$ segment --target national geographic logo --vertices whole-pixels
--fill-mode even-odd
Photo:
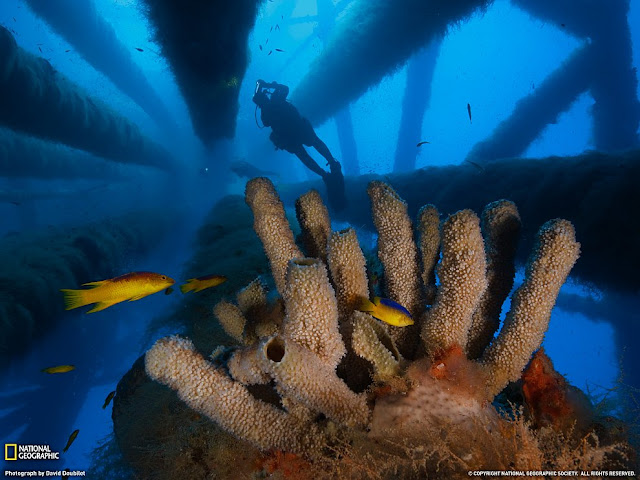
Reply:
[[[5,461],[26,460],[59,460],[59,452],[53,452],[49,445],[29,445],[9,444],[5,444]]]

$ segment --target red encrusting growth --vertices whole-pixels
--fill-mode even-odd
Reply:
[[[433,357],[433,362],[429,370],[429,375],[436,379],[445,379],[454,380],[463,365],[464,364],[468,363],[462,348],[456,344],[444,350],[437,352]]]
[[[550,359],[541,347],[535,354],[522,376],[522,389],[525,400],[533,418],[535,427],[551,426],[557,430],[566,430],[575,426],[579,426],[589,422],[592,416],[591,408],[587,399],[576,388],[571,386],[562,375],[555,370]]]
[[[301,457],[292,453],[284,452],[280,450],[273,450],[268,453],[256,461],[256,471],[270,475],[278,472],[284,479],[291,480],[299,480],[311,478],[311,465]]]
[[[455,344],[447,348],[435,353],[427,372],[429,376],[436,380],[446,381],[448,384],[447,390],[454,391],[475,398],[480,401],[487,401],[486,373],[479,364],[468,359],[463,349],[460,345]]]

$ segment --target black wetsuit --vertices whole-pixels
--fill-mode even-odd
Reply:
[[[314,144],[316,136],[313,128],[309,121],[301,115],[295,107],[285,99],[289,90],[287,86],[282,85],[278,85],[271,97],[270,101],[261,107],[261,120],[264,125],[273,128],[269,138],[277,148],[282,149],[294,154],[298,152],[300,145],[305,145],[310,146]]]

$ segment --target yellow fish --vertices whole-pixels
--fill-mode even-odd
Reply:
[[[76,438],[79,432],[79,429],[75,429],[70,435],[66,445],[63,450],[63,452],[66,452],[69,448]]]
[[[69,372],[75,369],[75,365],[58,365],[60,366],[55,366],[46,368],[41,370],[43,372],[48,374],[65,373]]]
[[[223,283],[228,279],[224,276],[214,275],[207,275],[205,276],[190,279],[189,278],[185,284],[180,286],[180,289],[183,294],[191,291],[198,292],[207,288],[214,287]]]
[[[100,311],[125,300],[134,301],[168,288],[175,283],[173,279],[164,275],[148,272],[134,272],[106,280],[82,284],[90,288],[82,290],[61,289],[64,295],[65,309],[68,310],[91,304],[96,304],[88,313]]]
[[[413,325],[414,321],[409,311],[401,305],[391,300],[385,298],[375,297],[372,302],[365,298],[361,301],[360,307],[356,309],[368,313],[375,318],[393,326],[402,327]]]

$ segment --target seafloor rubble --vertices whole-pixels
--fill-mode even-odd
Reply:
[[[217,349],[206,359],[189,339],[173,336],[159,340],[143,359],[147,375],[178,393],[164,404],[156,398],[170,394],[145,380],[140,360],[119,386],[114,416],[119,446],[130,446],[145,428],[135,424],[135,416],[154,415],[154,428],[165,433],[145,450],[124,454],[143,478],[312,478],[457,478],[472,470],[591,470],[632,468],[635,462],[620,422],[600,416],[583,393],[567,384],[540,347],[557,294],[578,257],[580,248],[569,220],[549,220],[540,229],[525,271],[525,280],[511,297],[511,308],[497,337],[500,310],[513,285],[515,248],[521,223],[515,204],[504,200],[487,205],[479,219],[471,210],[460,210],[441,223],[435,206],[427,205],[418,212],[416,241],[406,205],[386,183],[372,182],[368,188],[378,239],[378,258],[384,270],[383,294],[407,307],[416,323],[404,328],[389,326],[356,309],[362,297],[369,298],[380,280],[367,275],[367,263],[353,228],[332,233],[328,212],[315,190],[299,198],[296,207],[306,258],[296,243],[280,201],[270,181],[260,177],[247,183],[246,201],[254,213],[254,228],[263,244],[279,296],[270,295],[258,279],[237,293],[236,302],[222,301],[212,310],[226,332],[237,341],[237,347]],[[143,400],[132,406],[133,393]]]

